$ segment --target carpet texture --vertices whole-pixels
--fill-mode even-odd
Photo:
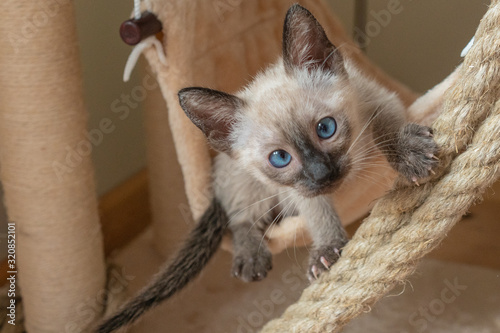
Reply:
[[[305,263],[307,259],[307,249],[293,249],[274,257],[274,268],[265,280],[257,283],[246,284],[229,276],[231,260],[230,254],[220,251],[201,276],[185,290],[171,300],[148,313],[129,331],[135,333],[158,333],[162,332],[197,333],[242,333],[257,332],[269,319],[279,316],[285,308],[299,297],[301,290],[309,283],[305,277]],[[381,332],[400,333],[425,332],[481,333],[500,332],[500,271],[480,267],[429,259],[424,261],[411,279],[394,290],[369,312],[353,321],[343,332],[349,333]],[[115,261],[122,266],[130,284],[129,291],[133,294],[144,284],[162,262],[162,258],[150,246],[151,232],[147,231],[116,257]]]

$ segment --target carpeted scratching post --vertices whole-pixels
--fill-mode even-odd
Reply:
[[[101,316],[105,293],[105,266],[90,153],[92,148],[86,135],[87,116],[83,104],[79,56],[73,2],[64,0],[52,1],[8,0],[1,2],[0,9],[3,14],[0,24],[2,35],[0,39],[0,156],[1,174],[9,220],[16,223],[18,286],[22,292],[27,332],[83,332]]]

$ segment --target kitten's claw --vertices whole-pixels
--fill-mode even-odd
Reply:
[[[324,272],[329,270],[335,262],[337,262],[340,257],[341,253],[341,248],[347,243],[347,239],[339,239],[334,246],[323,246],[319,247],[312,251],[309,262],[309,266],[308,277],[311,282],[315,280]]]
[[[271,254],[268,250],[264,251],[262,249],[257,253],[240,253],[234,257],[233,262],[232,275],[244,281],[244,282],[259,281],[263,279],[267,276],[267,272],[272,269],[272,258]]]
[[[412,182],[416,184],[417,186],[421,186],[420,185],[417,178],[416,177],[412,177]]]
[[[433,154],[429,153],[425,155],[427,156],[427,157],[431,159],[433,159],[437,161],[441,160],[436,156]]]
[[[319,275],[319,271],[316,265],[313,265],[311,269],[312,273],[314,277],[314,279],[316,279],[317,280]]]
[[[329,270],[331,265],[325,258],[324,256],[321,256],[320,260],[324,267]]]

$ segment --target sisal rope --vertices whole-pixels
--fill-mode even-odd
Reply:
[[[73,1],[60,1],[7,0],[0,3],[0,10],[5,14],[0,21],[0,102],[0,154],[1,174],[9,220],[15,222],[17,227],[17,292],[22,292],[27,331],[31,333],[44,332],[83,332],[101,316],[105,286],[105,267],[89,144],[85,134],[87,117],[83,104],[79,55]]]
[[[476,41],[459,72],[459,78],[446,95],[443,113],[434,124],[435,138],[440,147],[440,168],[435,176],[423,186],[415,187],[398,178],[393,191],[379,201],[352,240],[346,247],[340,260],[335,264],[330,272],[306,289],[298,302],[287,309],[281,318],[272,321],[265,326],[262,332],[319,332],[337,332],[353,318],[371,309],[372,305],[395,286],[405,280],[414,271],[419,260],[437,246],[466,211],[499,176],[500,160],[500,55],[500,0],[494,0],[489,10],[481,22],[476,35]]]

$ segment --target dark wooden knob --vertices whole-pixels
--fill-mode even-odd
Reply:
[[[162,28],[162,24],[154,14],[150,12],[144,12],[140,19],[130,19],[122,23],[120,27],[120,35],[122,39],[126,44],[131,45],[135,45],[142,41],[143,39],[161,32]]]

